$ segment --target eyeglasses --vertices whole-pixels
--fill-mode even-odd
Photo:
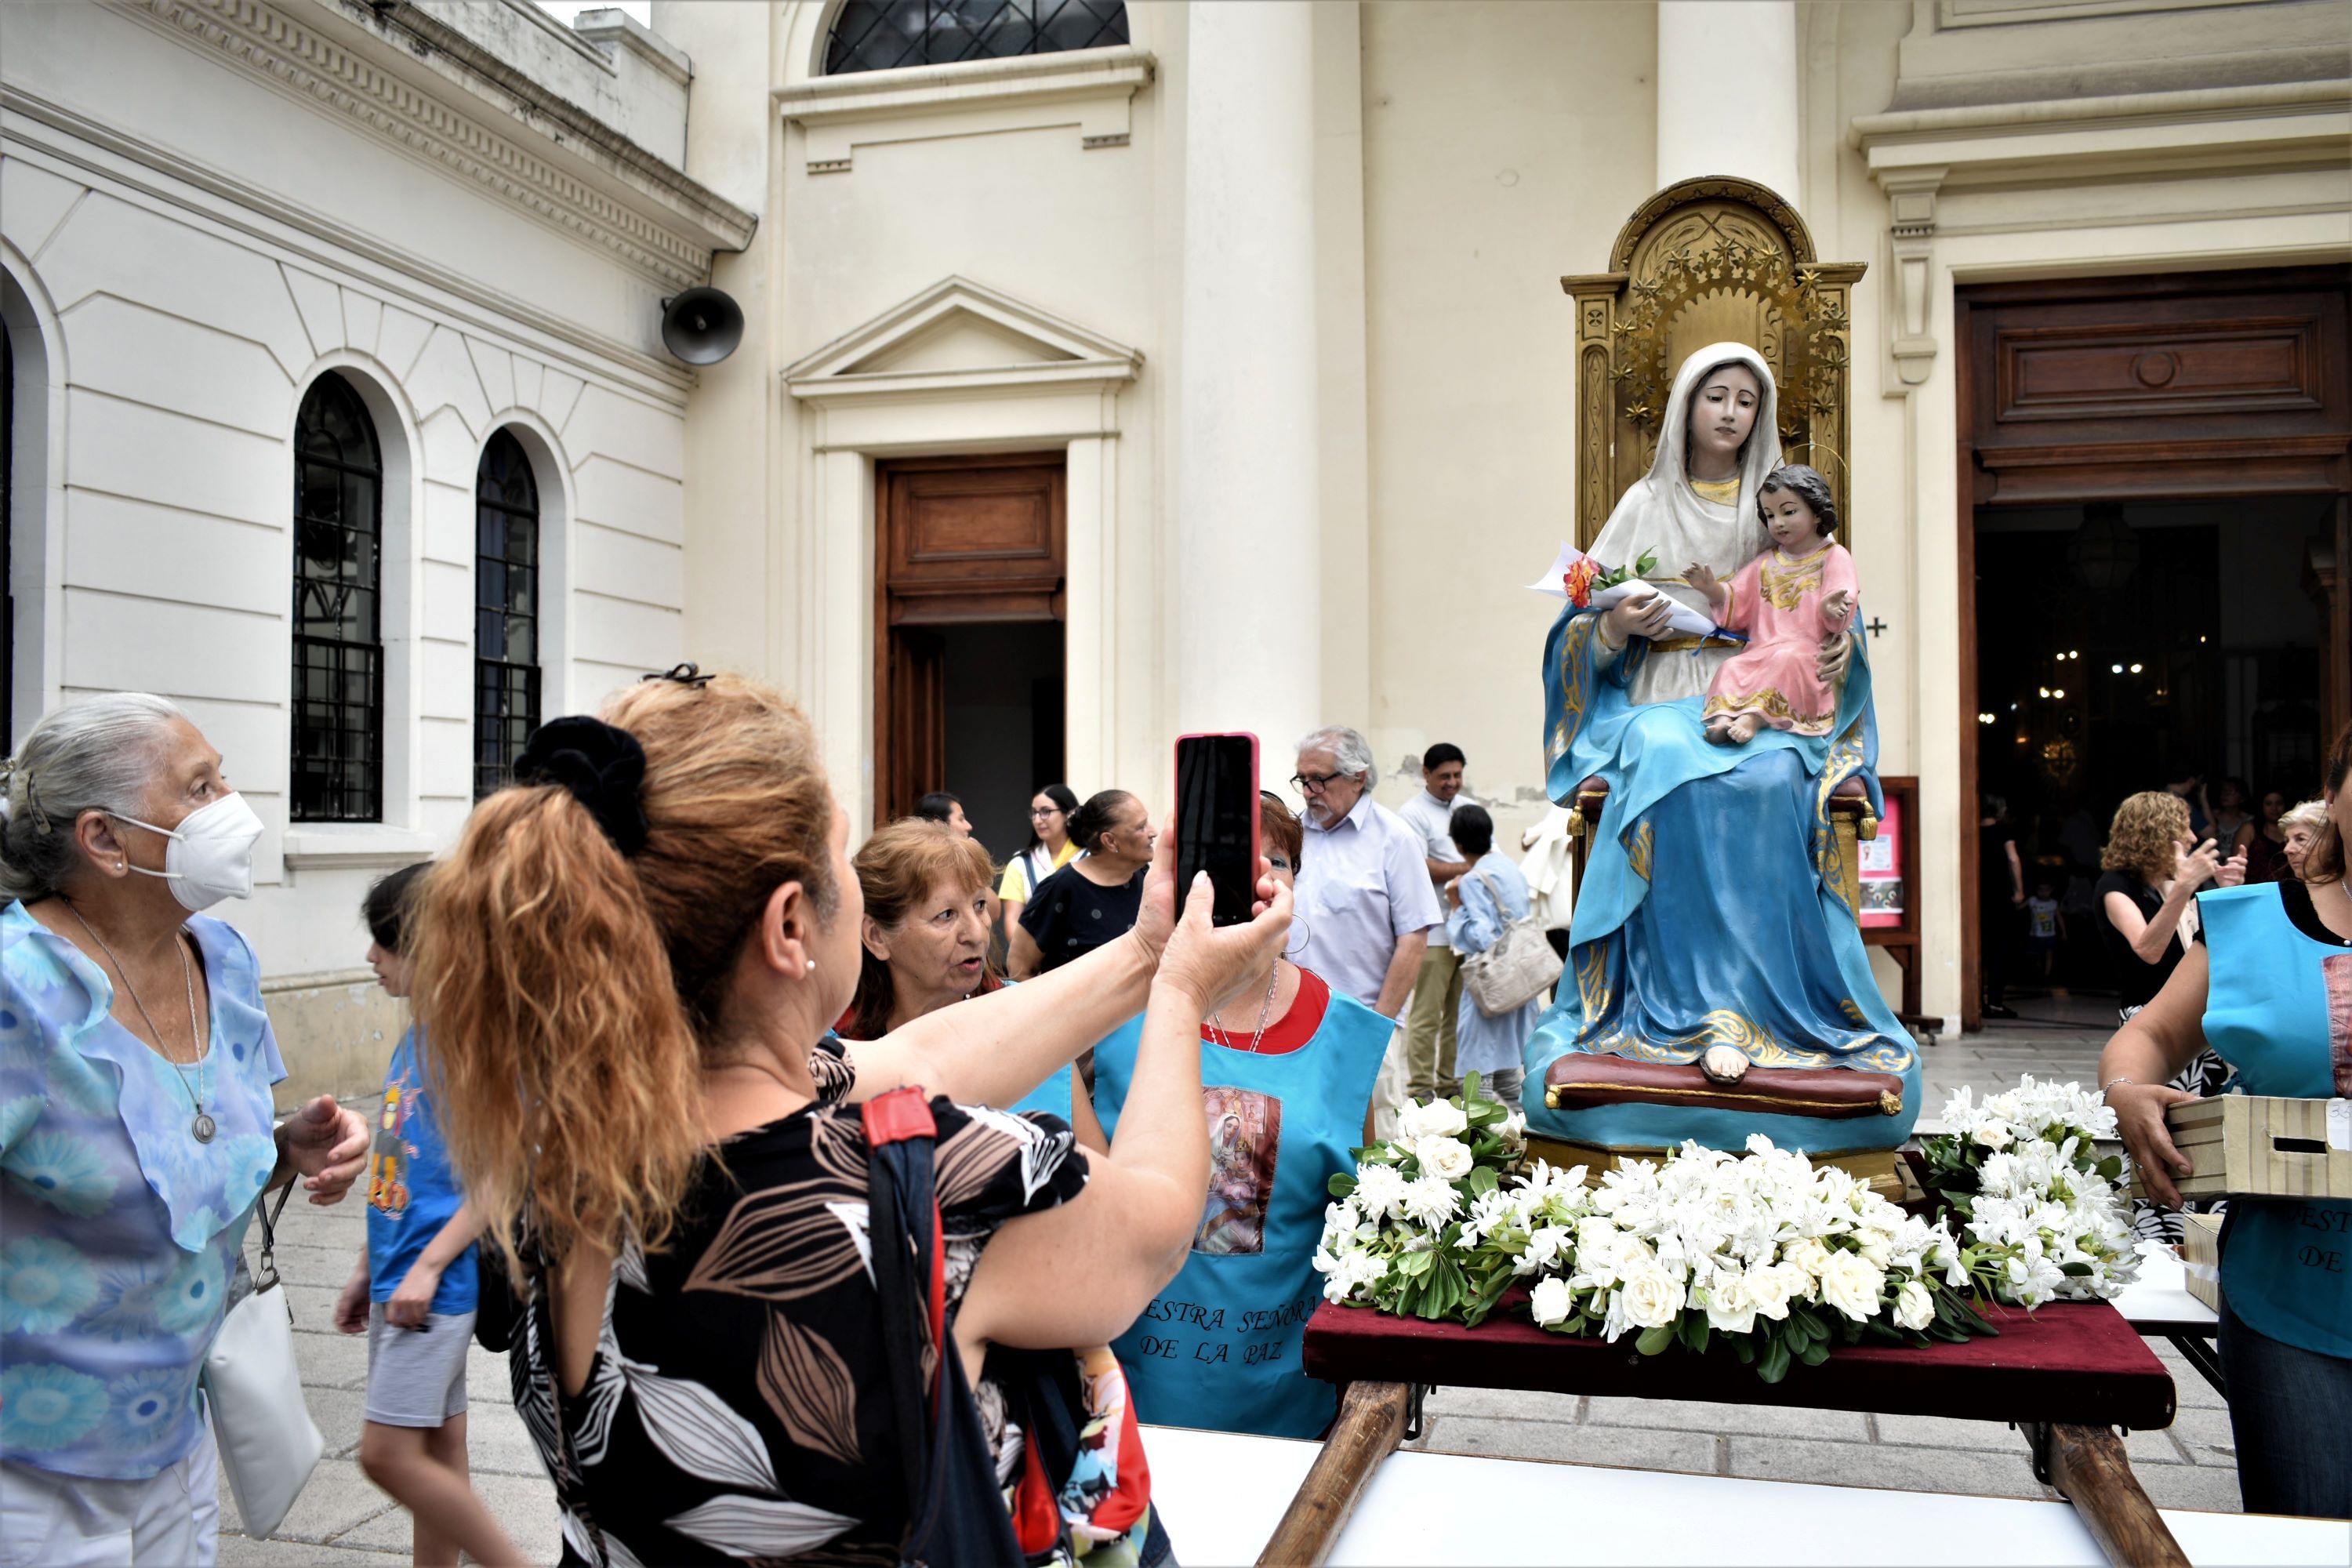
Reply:
[[[1332,783],[1347,775],[1338,772],[1326,774],[1315,775],[1296,773],[1289,781],[1305,795],[1319,795]]]
[[[1032,819],[1042,819],[1064,815],[1062,809],[1057,807],[1034,808],[1028,814]]]

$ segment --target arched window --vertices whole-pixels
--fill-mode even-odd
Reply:
[[[495,431],[484,448],[478,471],[477,620],[475,702],[475,792],[477,799],[505,784],[541,713],[539,625],[541,576],[540,506],[535,480],[522,446],[509,430]]]
[[[1123,0],[846,0],[835,18],[826,50],[825,73],[830,75],[1123,45],[1129,42],[1128,18]]]
[[[331,372],[318,378],[300,405],[296,431],[291,816],[295,822],[382,821],[383,813],[383,649],[382,637],[383,458],[374,425],[354,388]]]

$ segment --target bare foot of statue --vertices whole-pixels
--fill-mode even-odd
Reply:
[[[1750,712],[1739,715],[1727,726],[1726,743],[1743,745],[1752,741],[1763,726],[1759,715]]]
[[[1732,721],[1722,716],[1718,716],[1707,721],[1704,731],[1705,740],[1713,744],[1721,745],[1729,743],[1728,733]]]

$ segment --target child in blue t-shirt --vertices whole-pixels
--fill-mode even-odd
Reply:
[[[466,1442],[467,1363],[478,1301],[474,1241],[481,1227],[454,1177],[412,1028],[398,1041],[371,1118],[375,1129],[368,1177],[368,1244],[337,1304],[336,1323],[346,1333],[369,1335],[369,1371],[359,1460],[366,1475],[412,1512],[414,1561],[432,1568],[457,1568],[460,1550],[485,1564],[520,1563],[521,1557],[470,1486]],[[411,975],[405,943],[405,902],[426,867],[421,863],[390,874],[372,887],[362,908],[373,940],[366,956],[385,990],[395,998],[409,995]]]

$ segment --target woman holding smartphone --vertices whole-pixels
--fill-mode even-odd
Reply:
[[[1301,1331],[1323,1296],[1312,1259],[1321,1238],[1329,1175],[1355,1171],[1354,1149],[1369,1140],[1371,1093],[1394,1023],[1287,960],[1267,952],[1261,966],[1239,983],[1232,1001],[1206,1015],[1198,1033],[1202,1107],[1209,1135],[1210,1168],[1197,1227],[1179,1273],[1115,1343],[1140,1417],[1151,1422],[1293,1437],[1318,1436],[1337,1414],[1335,1388],[1303,1373],[1298,1358]],[[1135,1096],[1146,1021],[1134,1018],[1095,1048],[1094,1128],[1082,1113],[1076,1120],[1081,1143],[1107,1149]],[[1260,830],[1265,858],[1286,888],[1293,881],[1304,836],[1298,820],[1276,796],[1260,796]]]

